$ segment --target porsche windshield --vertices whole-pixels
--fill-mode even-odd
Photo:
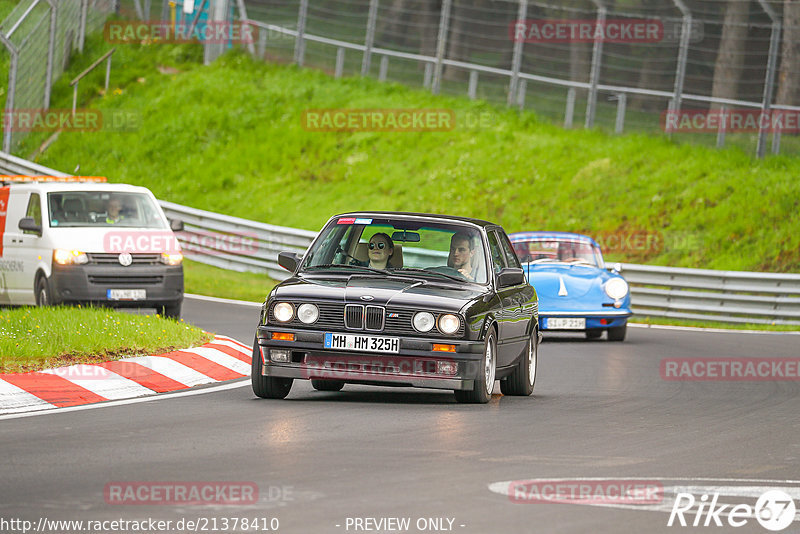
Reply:
[[[481,236],[476,228],[466,225],[433,223],[414,220],[341,217],[323,229],[306,258],[302,269],[307,272],[374,272],[384,274],[406,274],[422,278],[436,278],[487,284],[486,256]]]
[[[518,257],[523,264],[557,263],[586,264],[602,268],[603,262],[599,248],[584,240],[568,238],[538,239],[514,242],[513,247]]]

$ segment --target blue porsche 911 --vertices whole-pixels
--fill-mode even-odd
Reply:
[[[592,238],[581,234],[561,232],[524,232],[511,234],[509,237],[527,275],[529,283],[537,290],[539,301],[539,323],[541,331],[584,331],[587,338],[598,338],[607,330],[609,340],[622,342],[625,338],[628,317],[631,316],[629,286],[616,268],[609,271],[605,266],[599,245]]]

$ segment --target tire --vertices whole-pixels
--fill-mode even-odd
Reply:
[[[35,298],[36,306],[41,307],[54,305],[51,291],[47,279],[44,275],[40,275],[36,280],[35,289]]]
[[[626,336],[627,323],[625,325],[618,327],[613,327],[608,329],[608,341],[624,341]]]
[[[159,306],[156,308],[158,313],[165,318],[176,319],[180,319],[182,305],[182,301],[177,302],[177,303]]]
[[[319,391],[340,391],[344,387],[345,383],[342,381],[330,380],[312,379],[311,384],[313,388]]]
[[[587,330],[585,331],[585,335],[587,339],[596,339],[601,337],[604,330],[600,329],[590,329],[592,330]]]
[[[533,391],[536,377],[538,357],[538,334],[535,329],[520,358],[516,368],[508,377],[500,382],[501,391],[504,395],[517,396],[530,396]]]
[[[456,400],[460,403],[485,404],[490,401],[496,374],[497,350],[496,335],[493,329],[487,334],[484,346],[483,356],[480,361],[483,380],[475,379],[475,386],[472,391],[458,390],[454,391]]]
[[[261,375],[262,358],[257,341],[255,339],[252,353],[251,374],[251,379],[252,389],[255,395],[260,398],[281,399],[285,398],[290,392],[293,382],[293,378],[281,378]]]

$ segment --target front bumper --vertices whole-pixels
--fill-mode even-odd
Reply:
[[[119,265],[73,265],[61,266],[54,263],[51,276],[49,280],[50,288],[55,301],[69,303],[88,302],[117,307],[148,307],[162,305],[175,304],[182,301],[184,290],[183,267],[162,265],[133,265],[126,267]],[[110,300],[107,293],[109,289],[145,289],[147,298],[141,300]]]
[[[540,311],[539,316],[539,326],[541,331],[582,331],[596,329],[604,329],[623,326],[627,324],[628,319],[632,314],[632,310],[625,308],[613,309],[593,311],[584,310],[552,311]],[[585,319],[585,329],[566,329],[552,328],[548,327],[548,318],[581,318]]]
[[[262,359],[261,374],[267,376],[300,379],[325,379],[362,384],[417,387],[424,388],[456,390],[473,390],[476,379],[481,381],[483,371],[481,364],[484,347],[483,341],[442,338],[400,337],[400,353],[359,352],[324,348],[324,331],[303,330],[270,326],[258,326],[257,339]],[[283,349],[289,351],[292,360],[287,363],[270,361],[270,349]],[[437,362],[455,363],[456,367],[454,374],[437,373]],[[272,332],[292,333],[295,337],[294,342],[272,339]],[[456,352],[432,351],[433,343],[455,345]],[[350,334],[355,333],[348,331],[335,333]],[[380,333],[369,333],[380,337]]]

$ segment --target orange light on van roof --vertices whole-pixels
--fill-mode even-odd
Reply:
[[[97,176],[68,176],[64,177],[39,175],[32,176],[24,175],[0,175],[0,182],[26,183],[27,182],[84,182],[107,183],[107,177]]]

